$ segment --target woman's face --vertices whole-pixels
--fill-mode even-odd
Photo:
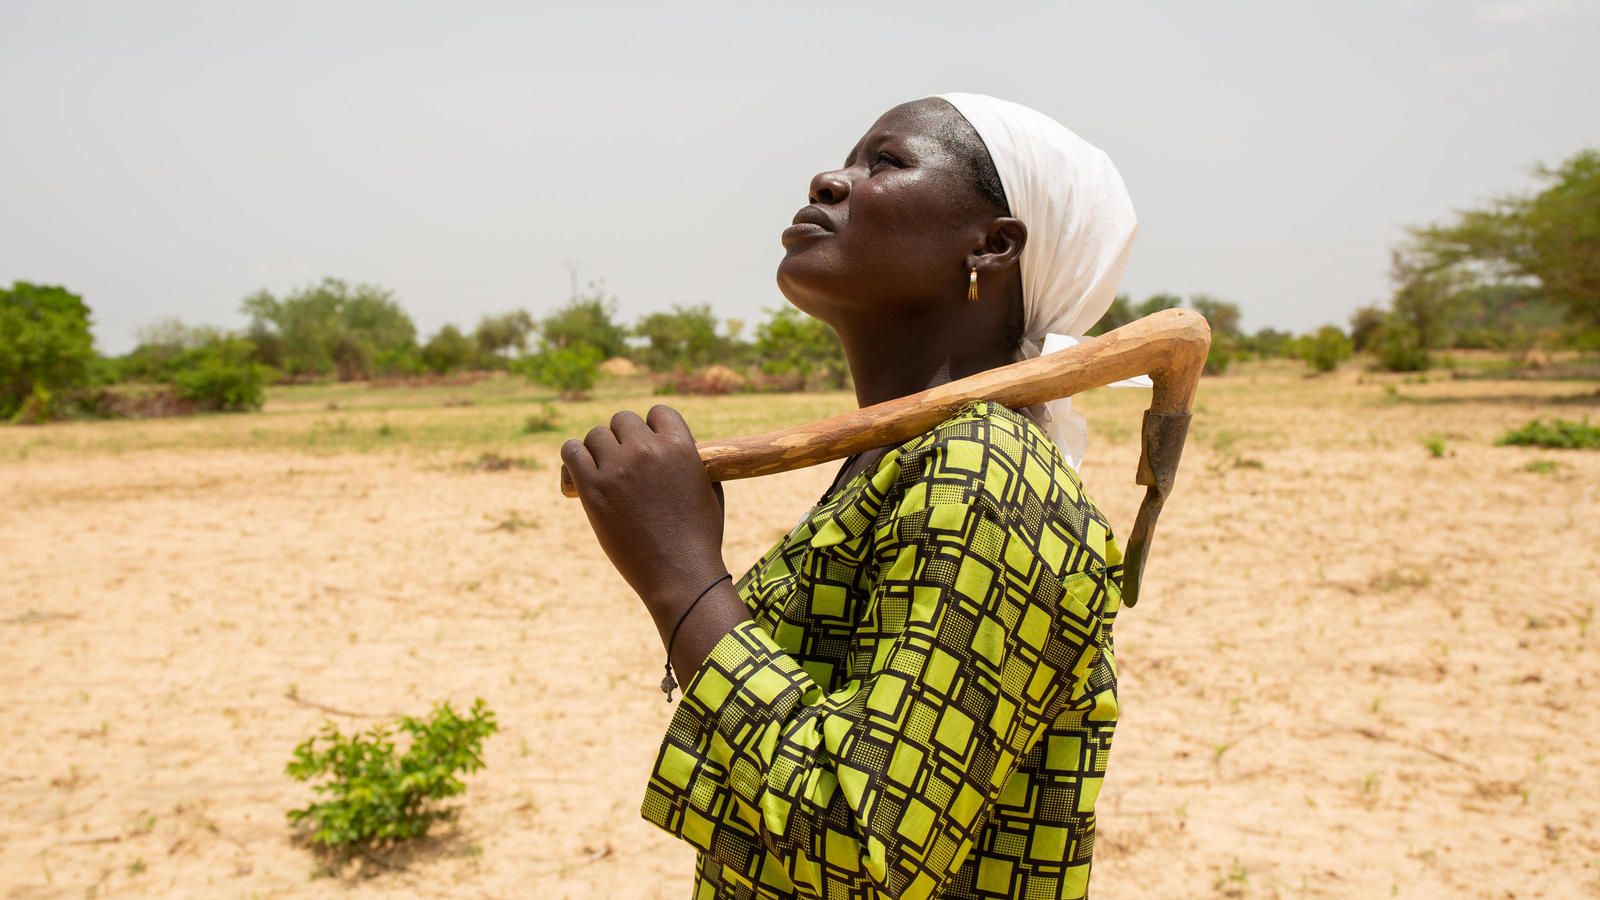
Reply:
[[[968,255],[983,249],[989,225],[1002,213],[980,198],[971,181],[971,162],[947,139],[946,117],[960,115],[944,101],[928,99],[897,106],[883,115],[851,150],[842,168],[816,174],[810,183],[809,202],[780,237],[787,253],[776,270],[779,287],[793,305],[834,326],[854,318],[916,314],[952,297],[964,298],[968,280]]]

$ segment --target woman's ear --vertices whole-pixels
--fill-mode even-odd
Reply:
[[[975,268],[980,272],[991,272],[1000,271],[1016,264],[1027,241],[1027,229],[1024,223],[1018,219],[1010,217],[998,217],[991,223],[982,247],[969,254],[967,264],[969,268]]]

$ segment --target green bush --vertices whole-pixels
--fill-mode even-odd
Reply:
[[[595,384],[599,365],[605,358],[601,350],[586,343],[580,342],[556,349],[550,349],[526,357],[517,364],[516,369],[531,381],[557,389],[562,400],[583,400]]]
[[[310,843],[332,850],[364,850],[425,835],[434,822],[453,819],[456,808],[439,808],[435,802],[464,793],[465,787],[457,773],[471,773],[483,767],[480,751],[483,739],[498,730],[494,715],[479,698],[466,718],[458,716],[447,702],[437,705],[428,721],[403,716],[392,726],[378,726],[367,732],[344,737],[330,721],[319,734],[297,746],[285,772],[299,781],[323,780],[312,788],[324,800],[286,813],[290,823],[304,830]],[[399,756],[391,736],[398,731],[410,735],[410,746]]]
[[[264,387],[270,376],[270,369],[257,363],[230,360],[217,356],[212,356],[197,362],[195,367],[176,373],[172,382],[178,397],[195,403],[198,409],[213,411],[243,411],[260,409],[264,401]]]
[[[1324,325],[1314,333],[1297,340],[1296,345],[1297,355],[1317,372],[1334,372],[1340,363],[1352,356],[1352,343],[1338,327],[1333,325]]]
[[[1580,423],[1553,418],[1548,425],[1538,418],[1520,428],[1510,430],[1496,442],[1500,445],[1534,446],[1558,449],[1600,449],[1600,426],[1590,425],[1587,417]]]
[[[63,407],[61,397],[90,386],[91,369],[95,356],[89,326],[89,310],[81,298],[60,287],[36,285],[20,281],[0,290],[0,421],[17,417],[34,422],[58,415]]]
[[[1376,367],[1382,370],[1396,372],[1419,372],[1428,370],[1432,365],[1431,353],[1416,337],[1414,332],[1404,326],[1385,325],[1370,343],[1376,359]]]
[[[1223,375],[1235,357],[1230,344],[1225,338],[1212,341],[1203,368],[1203,374],[1210,375]]]

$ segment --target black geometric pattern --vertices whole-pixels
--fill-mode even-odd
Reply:
[[[1093,846],[1095,801],[1104,775],[1117,712],[1112,624],[1118,608],[1122,558],[1108,525],[1047,437],[1034,423],[1000,405],[979,402],[896,450],[820,504],[737,582],[754,619],[723,636],[687,687],[659,751],[642,806],[644,818],[699,848],[694,900],[941,898],[1066,898],[1086,895]]]

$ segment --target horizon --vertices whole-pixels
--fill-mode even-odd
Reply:
[[[1535,184],[1533,168],[1600,144],[1600,122],[1571,115],[1600,76],[1600,57],[1587,48],[1600,18],[1594,2],[1539,0],[1453,4],[1423,0],[1290,10],[1262,3],[1135,10],[1029,5],[1007,18],[968,22],[969,8],[933,3],[908,21],[897,13],[821,5],[801,12],[704,3],[670,9],[630,4],[544,11],[491,1],[440,11],[415,4],[369,7],[296,3],[226,12],[189,0],[150,10],[95,3],[6,8],[0,22],[0,115],[15,135],[0,167],[0,282],[60,283],[93,309],[97,347],[108,355],[130,351],[138,328],[175,317],[187,324],[242,328],[241,300],[262,288],[277,295],[331,277],[390,288],[426,337],[448,323],[469,330],[481,316],[523,307],[542,317],[592,280],[602,280],[624,323],[677,304],[709,303],[719,317],[756,321],[785,302],[773,283],[778,233],[801,204],[811,173],[832,166],[883,108],[950,89],[983,91],[1036,106],[1108,152],[1127,181],[1141,220],[1122,294],[1208,294],[1240,306],[1245,329],[1311,330],[1388,297],[1387,258],[1406,228]]]

